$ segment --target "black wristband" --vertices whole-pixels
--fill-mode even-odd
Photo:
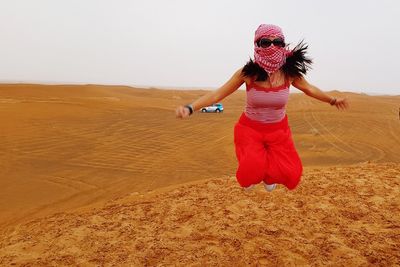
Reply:
[[[191,104],[183,106],[189,109],[189,115],[192,115],[194,110],[193,111],[193,106]]]
[[[334,98],[330,101],[330,105],[335,105],[337,100],[338,99]]]

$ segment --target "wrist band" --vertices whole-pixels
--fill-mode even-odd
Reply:
[[[335,105],[337,100],[338,99],[334,98],[330,101],[330,105]]]
[[[189,115],[193,115],[192,114],[194,110],[192,105],[190,104],[183,106],[189,109]]]

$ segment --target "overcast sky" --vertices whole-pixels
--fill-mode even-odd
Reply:
[[[400,94],[400,20],[399,15],[400,1],[394,0],[337,0],[333,1],[301,0],[260,1],[208,0],[140,0],[0,0],[0,82],[90,83],[147,86],[214,88],[222,84],[253,55],[253,38],[255,30],[260,23],[275,24],[281,26],[289,43],[293,46],[303,39],[309,44],[309,54],[314,60],[313,68],[306,78],[324,91],[333,90],[388,94]]]

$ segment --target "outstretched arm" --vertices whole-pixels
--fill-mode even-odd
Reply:
[[[237,70],[233,75],[226,83],[216,90],[210,92],[194,101],[191,105],[194,111],[198,110],[203,107],[216,103],[220,101],[238,89],[244,82],[242,72],[242,68]],[[189,108],[183,106],[179,106],[176,110],[176,118],[185,118],[189,116],[190,112]]]
[[[347,109],[349,106],[348,102],[346,98],[339,98],[337,99],[328,95],[315,86],[311,84],[303,77],[299,77],[294,79],[292,85],[298,89],[302,91],[307,95],[317,99],[323,102],[330,103],[331,105],[335,105],[338,109]]]

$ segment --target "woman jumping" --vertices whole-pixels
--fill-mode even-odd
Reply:
[[[328,95],[313,85],[307,82],[304,76],[307,72],[312,62],[306,55],[307,45],[301,42],[293,49],[289,50],[286,44],[284,34],[279,26],[262,24],[256,29],[254,41],[254,60],[250,60],[245,66],[236,71],[233,75],[222,87],[199,98],[191,104],[180,106],[176,109],[176,118],[187,118],[195,111],[212,104],[220,101],[235,91],[244,83],[246,84],[246,105],[245,110],[234,127],[234,139],[236,156],[238,161],[238,168],[236,174],[238,183],[247,190],[257,184],[263,182],[266,190],[271,191],[276,188],[276,184],[281,184],[292,190],[299,184],[303,169],[302,164],[294,145],[286,113],[286,106],[289,96],[289,87],[292,85],[302,91],[307,95],[341,109],[348,109],[348,101],[344,98],[337,99]]]

